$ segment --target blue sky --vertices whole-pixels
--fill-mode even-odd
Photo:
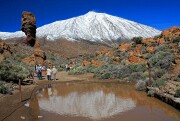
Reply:
[[[50,23],[55,21],[62,20],[81,15],[85,14],[90,11],[102,12],[127,19],[147,25],[155,28],[161,30],[166,29],[172,26],[180,26],[180,0],[0,0],[0,31],[5,31],[10,32],[19,31],[21,26],[21,17],[22,11],[29,11],[34,13],[36,17],[37,23],[37,27]]]

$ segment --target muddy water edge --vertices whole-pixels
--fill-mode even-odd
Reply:
[[[26,105],[19,109],[12,115],[6,121],[14,120],[19,121],[23,120],[34,121],[120,121],[145,121],[143,120],[150,121],[180,121],[180,111],[157,99],[148,97],[145,92],[135,91],[133,84],[121,83],[114,82],[108,83],[84,83],[80,82],[76,83],[72,83],[66,82],[68,83],[50,84],[45,86],[37,91],[35,95]]]

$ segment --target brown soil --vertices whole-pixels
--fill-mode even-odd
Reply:
[[[26,85],[22,86],[22,103],[20,100],[20,94],[18,88],[14,91],[12,95],[4,95],[0,94],[0,110],[1,108],[0,115],[0,121],[4,121],[2,120],[9,121],[17,121],[21,119],[18,117],[16,117],[16,112],[18,109],[23,111],[17,111],[20,112],[24,115],[28,117],[28,112],[26,108],[23,108],[24,104],[31,98],[32,98],[36,91],[45,85],[51,83],[65,82],[72,81],[87,81],[92,80],[93,76],[94,75],[89,73],[82,75],[68,75],[68,73],[64,72],[58,72],[57,77],[57,81],[50,81],[46,80],[46,76],[44,80],[38,80],[36,76],[35,79],[36,84],[32,85]],[[28,121],[30,118],[29,116]],[[23,119],[26,120],[28,119]]]

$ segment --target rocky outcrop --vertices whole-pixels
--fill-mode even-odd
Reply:
[[[36,20],[34,15],[30,12],[23,11],[25,12],[22,13],[22,17],[21,21],[22,23],[21,30],[25,33],[26,37],[24,41],[23,39],[23,43],[28,44],[26,45],[34,46],[36,41]]]
[[[4,56],[11,55],[12,53],[10,49],[10,46],[4,42],[0,39],[0,60],[1,62],[4,58]]]
[[[180,109],[180,98],[175,97],[176,90],[179,89],[180,85],[180,82],[170,81],[164,86],[156,87],[148,87],[148,88],[149,91],[153,91],[154,92],[154,96],[167,103],[173,106],[178,109]]]
[[[165,41],[171,41],[175,38],[180,36],[180,27],[170,27],[172,28],[162,31],[162,32],[161,36],[167,40]]]
[[[126,51],[130,49],[131,48],[131,44],[129,43],[123,43],[119,45],[119,50],[122,51]]]
[[[44,51],[40,49],[36,49],[34,50],[32,55],[28,57],[23,59],[22,62],[32,65],[37,64],[42,64],[47,65],[51,63],[47,60],[46,59],[46,55]]]

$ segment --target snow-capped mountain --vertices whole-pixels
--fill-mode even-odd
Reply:
[[[148,26],[141,24],[128,20],[122,18],[109,15],[104,13],[88,12],[87,14],[69,19],[60,21],[58,21],[45,25],[41,27],[37,28],[37,37],[40,38],[45,38],[49,40],[54,40],[62,38],[65,38],[71,40],[81,40],[79,39],[94,41],[108,41],[124,39],[130,39],[137,36],[140,36],[145,38],[154,36],[160,34],[161,31],[158,30]],[[18,31],[14,33],[0,32],[0,38],[4,39],[8,39],[16,37],[21,37],[25,36],[23,32]]]

